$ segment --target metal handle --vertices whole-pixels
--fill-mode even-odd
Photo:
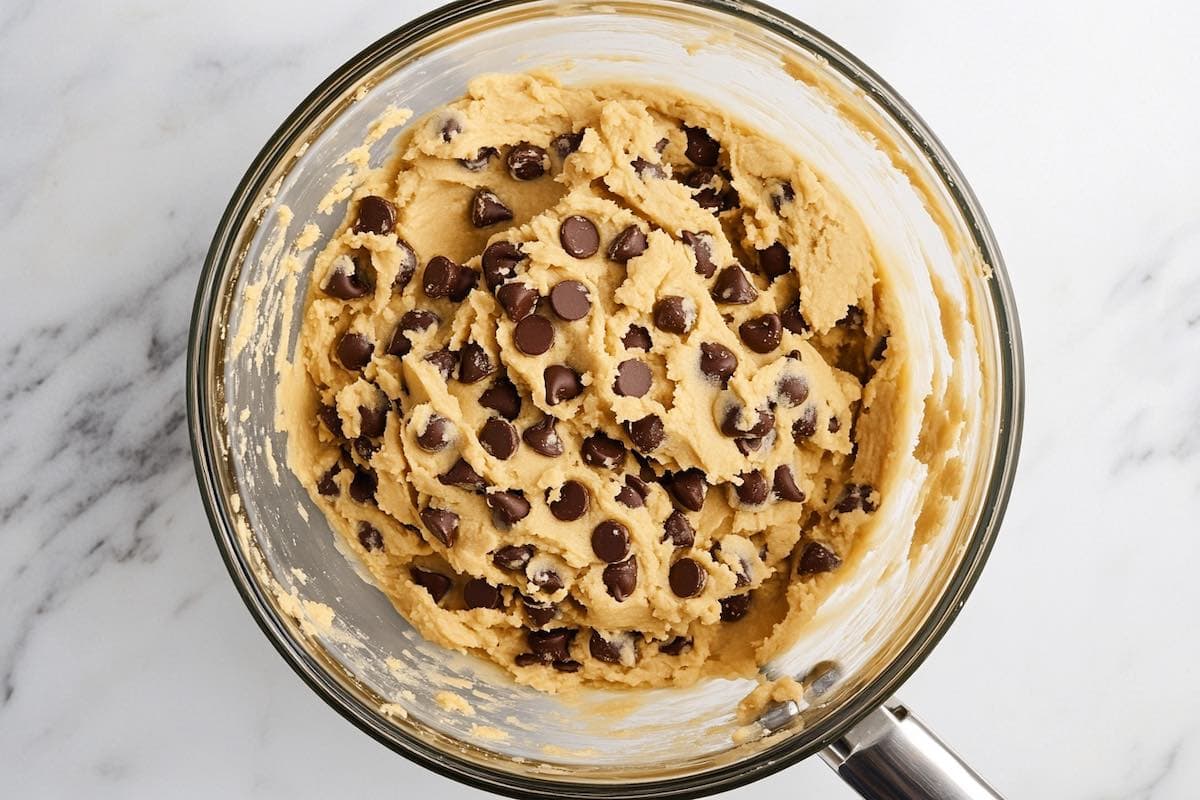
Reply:
[[[893,703],[875,710],[821,753],[821,757],[860,795],[868,800],[1002,800],[1001,796],[901,704]]]

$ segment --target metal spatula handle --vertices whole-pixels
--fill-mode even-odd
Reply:
[[[893,702],[874,711],[821,753],[822,758],[856,791],[867,800],[1002,800],[1001,796],[901,704]]]

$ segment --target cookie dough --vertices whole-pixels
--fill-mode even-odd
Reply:
[[[854,569],[856,539],[888,496],[885,464],[893,454],[894,384],[905,379],[902,336],[889,336],[895,305],[867,230],[839,193],[786,148],[703,102],[660,87],[625,85],[562,86],[547,74],[478,77],[463,98],[409,125],[387,165],[365,176],[341,229],[316,258],[297,356],[309,380],[285,401],[304,412],[289,432],[290,462],[334,528],[405,617],[432,641],[493,660],[523,682],[549,691],[579,683],[645,686],[683,685],[707,676],[747,675],[789,643],[831,589]]]

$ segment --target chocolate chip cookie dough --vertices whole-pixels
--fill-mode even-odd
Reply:
[[[582,682],[649,686],[682,685],[710,675],[747,675],[792,639],[839,580],[853,573],[858,535],[888,496],[885,465],[894,455],[891,418],[901,412],[893,386],[905,380],[903,337],[889,335],[897,307],[867,231],[839,194],[786,148],[696,99],[663,89],[624,85],[564,87],[547,75],[502,75],[475,79],[465,97],[408,126],[387,166],[369,174],[351,202],[347,222],[316,259],[297,357],[308,375],[302,391],[291,395],[290,463],[330,522],[404,616],[430,640],[494,660],[522,682],[549,690]]]

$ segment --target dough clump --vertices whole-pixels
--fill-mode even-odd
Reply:
[[[887,493],[882,466],[894,449],[887,416],[899,412],[887,387],[901,379],[904,342],[890,336],[888,289],[864,225],[837,192],[782,145],[690,96],[638,85],[564,86],[545,74],[480,76],[463,98],[409,125],[388,164],[366,176],[350,205],[346,223],[316,258],[297,357],[308,377],[303,396],[289,397],[306,421],[288,432],[298,477],[398,610],[430,640],[496,661],[522,682],[548,690],[579,683],[640,686],[683,685],[711,675],[748,675],[784,645],[853,566],[854,541]]]

